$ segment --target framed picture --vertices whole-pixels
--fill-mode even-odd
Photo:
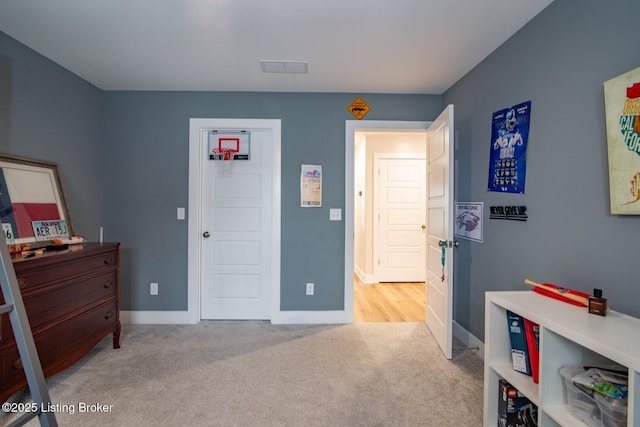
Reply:
[[[640,67],[605,82],[604,86],[607,138],[609,170],[610,200],[610,209],[612,214],[627,215],[640,215]]]
[[[455,212],[456,224],[454,234],[455,236],[483,243],[483,202],[455,202]]]
[[[28,243],[44,241],[50,241],[56,238],[74,236],[71,219],[62,187],[59,170],[57,164],[0,154],[0,219],[7,243]]]

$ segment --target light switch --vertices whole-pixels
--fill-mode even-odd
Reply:
[[[180,220],[185,220],[185,208],[183,207],[178,207],[177,210],[177,219]]]
[[[338,208],[334,209],[330,209],[330,221],[341,221],[342,219],[342,210]]]

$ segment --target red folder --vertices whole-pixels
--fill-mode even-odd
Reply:
[[[538,383],[539,379],[539,325],[533,322],[528,319],[524,318],[524,326],[528,352],[530,363],[531,371],[534,383]]]

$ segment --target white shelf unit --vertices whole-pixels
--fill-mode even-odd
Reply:
[[[640,319],[612,311],[605,317],[589,314],[587,308],[579,307],[552,299],[530,291],[509,291],[505,292],[485,292],[485,353],[484,384],[484,427],[497,426],[498,382],[500,378],[507,380],[538,406],[538,425],[542,427],[561,426],[587,426],[568,412],[563,386],[564,380],[559,373],[560,368],[566,365],[582,366],[614,362],[629,369],[629,389],[627,426],[640,427]],[[511,347],[506,315],[507,310],[514,312],[540,325],[540,349],[539,384],[533,383],[532,377],[514,371],[511,359]]]

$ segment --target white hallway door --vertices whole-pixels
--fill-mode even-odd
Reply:
[[[201,247],[201,319],[270,319],[272,263],[271,255],[272,229],[272,153],[273,135],[270,130],[246,130],[250,132],[250,160],[234,160],[229,171],[221,171],[219,161],[209,160],[206,141],[202,142],[201,222],[202,226]]]
[[[426,248],[425,243],[426,230],[425,219],[425,183],[426,175],[424,158],[378,158],[377,163],[377,172],[373,177],[377,179],[378,197],[376,206],[378,225],[378,240],[380,244],[376,245],[377,255],[377,277],[379,282],[423,282],[425,278]]]
[[[452,359],[453,297],[453,267],[454,257],[453,224],[454,178],[454,154],[453,105],[449,105],[427,129],[427,261],[425,322],[447,358]]]

